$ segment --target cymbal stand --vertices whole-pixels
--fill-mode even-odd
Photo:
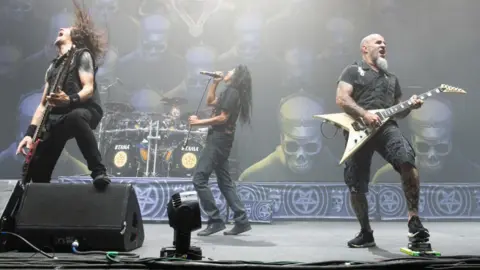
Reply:
[[[156,176],[156,168],[158,152],[158,140],[155,140],[154,161],[153,165],[153,169],[152,176]],[[156,121],[156,132],[155,137],[159,137],[160,121]]]
[[[148,177],[149,175],[150,155],[151,157],[151,139],[150,139],[152,135],[153,120],[150,120],[149,128],[149,132],[147,138],[148,143],[147,152],[147,158],[145,172],[145,176]]]

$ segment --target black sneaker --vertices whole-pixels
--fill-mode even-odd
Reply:
[[[96,189],[100,190],[104,190],[111,182],[111,181],[107,175],[103,174],[96,176],[93,180],[93,185],[94,185]]]
[[[373,235],[373,231],[369,231],[361,230],[359,234],[353,239],[348,242],[348,247],[353,248],[363,248],[372,247],[376,246],[375,241]]]
[[[419,217],[417,216],[412,216],[408,223],[409,232],[408,233],[409,240],[410,239],[413,241],[428,241],[428,240],[430,236],[428,229],[424,228],[422,224]]]

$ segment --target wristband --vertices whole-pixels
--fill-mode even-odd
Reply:
[[[25,131],[25,136],[33,137],[36,131],[37,127],[36,125],[31,124],[27,129],[26,133]]]
[[[80,95],[79,97],[78,93],[71,95],[69,95],[70,103],[70,105],[74,105],[80,102]]]

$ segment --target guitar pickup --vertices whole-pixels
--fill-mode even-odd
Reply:
[[[352,122],[352,126],[355,131],[359,131],[367,129],[366,128],[364,124],[357,121],[356,120],[353,124]]]

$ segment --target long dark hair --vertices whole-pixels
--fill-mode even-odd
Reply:
[[[230,86],[234,88],[239,92],[240,102],[240,112],[239,117],[243,125],[246,123],[250,124],[250,120],[252,108],[252,79],[249,71],[246,65],[238,65],[235,69],[235,71],[231,79]]]
[[[106,35],[96,30],[92,18],[88,13],[82,0],[81,7],[77,0],[73,0],[75,11],[75,21],[71,33],[71,38],[76,47],[80,49],[85,48],[89,50],[92,56],[95,61],[97,66],[101,65],[106,53],[107,44]]]

